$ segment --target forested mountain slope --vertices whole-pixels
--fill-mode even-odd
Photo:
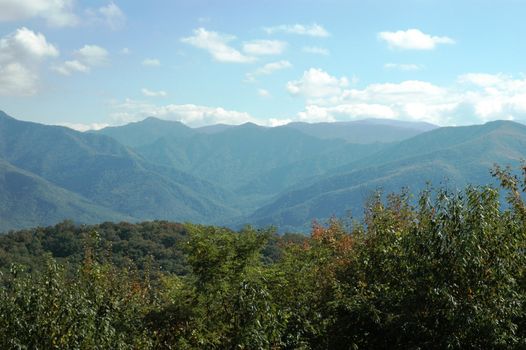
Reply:
[[[220,188],[189,174],[174,169],[153,164],[108,136],[79,132],[66,128],[19,121],[2,114],[0,118],[0,157],[17,168],[22,169],[48,181],[57,186],[86,198],[96,205],[104,207],[110,212],[118,212],[124,217],[132,217],[140,219],[164,218],[174,220],[192,220],[212,222],[218,218],[237,215],[236,211],[222,203],[229,194]],[[9,191],[12,187],[2,187],[0,191]],[[69,218],[75,219],[64,213],[62,219]],[[100,221],[108,216],[100,217]]]
[[[36,175],[15,167],[0,158],[0,232],[9,230],[42,225],[50,225],[67,218],[73,218],[79,222],[122,221],[129,221],[133,218],[100,206],[77,194],[59,187]]]
[[[271,203],[259,209],[247,221],[262,224],[269,222],[294,228],[307,227],[313,218],[327,218],[333,215],[344,216],[349,211],[361,217],[363,204],[376,190],[380,189],[387,193],[397,192],[406,186],[413,193],[419,192],[428,182],[435,186],[444,185],[453,189],[470,184],[491,184],[495,182],[490,175],[490,169],[495,164],[516,165],[526,157],[526,126],[511,122],[497,121],[478,126],[438,129],[415,137],[380,151],[370,156],[340,168],[336,172],[320,177],[303,187],[283,194]]]
[[[474,126],[437,128],[429,124],[374,120],[336,124],[293,124],[271,128],[248,123],[237,126],[221,125],[204,130],[190,128],[181,123],[151,118],[123,126],[82,133],[67,128],[20,121],[0,113],[0,197],[5,199],[1,212],[2,230],[50,224],[69,218],[81,223],[93,223],[108,220],[154,220],[159,219],[217,224],[235,227],[248,223],[260,226],[275,225],[281,230],[307,230],[312,220],[345,215],[349,210],[360,217],[363,203],[378,189],[394,193],[405,187],[418,192],[428,182],[437,185],[443,183],[453,188],[471,184],[485,184],[493,182],[488,172],[493,164],[512,165],[526,157],[526,125],[500,121]],[[376,139],[387,140],[383,134],[387,128],[415,132],[416,136],[396,142],[351,143],[358,130],[364,130],[377,131]],[[335,129],[348,134],[347,139],[336,132],[330,136]]]

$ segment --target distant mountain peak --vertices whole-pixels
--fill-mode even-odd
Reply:
[[[0,110],[0,118],[2,118],[14,120],[14,118],[10,116],[2,110]]]
[[[250,122],[239,125],[215,125],[193,129],[179,122],[152,117],[122,126],[84,133],[65,128],[17,120],[0,111],[0,204],[0,230],[53,222],[70,216],[81,223],[108,219],[125,220],[163,218],[231,226],[247,222],[264,226],[272,224],[288,230],[308,228],[312,218],[322,219],[361,210],[363,200],[379,187],[390,193],[408,186],[416,194],[428,180],[437,185],[446,179],[453,185],[493,183],[489,171],[492,164],[515,165],[526,156],[526,126],[513,121],[499,120],[480,125],[437,128],[428,132],[419,127],[420,123],[376,120],[323,123],[293,123],[278,127],[263,127]]]
[[[134,123],[129,123],[132,124],[142,124],[163,125],[178,125],[188,127],[188,126],[183,123],[179,121],[162,119],[157,117],[151,116],[149,116],[142,120]]]
[[[163,119],[151,116],[148,116],[150,117],[146,117],[143,121],[142,119],[143,122],[150,121],[165,121],[167,120],[163,120]]]
[[[495,121],[490,121],[485,123],[484,125],[488,126],[497,127],[508,125],[520,126],[524,126],[523,125],[515,121],[511,120],[493,120]]]
[[[131,123],[121,126],[113,127],[109,127],[96,131],[95,133],[107,135],[115,139],[126,146],[136,147],[150,143],[162,138],[167,137],[186,138],[195,134],[195,130],[178,121],[164,120],[151,116],[140,121]]]
[[[300,122],[293,122],[281,127],[295,129],[312,136],[324,139],[343,139],[350,143],[367,144],[371,144],[377,142],[386,143],[395,142],[410,138],[419,134],[439,128],[438,126],[427,123],[392,120],[388,119],[363,119],[361,120],[345,121],[310,123]]]
[[[209,134],[214,134],[222,132],[235,127],[234,125],[225,124],[223,123],[218,123],[220,124],[215,124],[203,126],[195,128],[193,129],[200,133]]]
[[[239,125],[239,127],[244,127],[261,128],[266,128],[263,126],[259,125],[252,122],[246,122],[244,123]]]
[[[255,132],[269,129],[273,129],[268,127],[259,125],[252,122],[247,122],[242,124],[236,125],[232,125],[223,127],[219,127],[220,132],[233,133],[246,132],[250,131],[251,132]]]

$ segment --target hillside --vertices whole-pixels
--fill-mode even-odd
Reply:
[[[343,122],[332,122],[316,123],[294,122],[283,126],[283,128],[290,128],[298,130],[309,135],[324,139],[330,139],[339,138],[351,143],[361,144],[384,143],[390,143],[408,139],[422,133],[438,128],[437,126],[428,123],[406,122],[392,120],[378,119],[366,119],[362,120]]]
[[[520,161],[526,157],[526,126],[517,123],[498,121],[479,126],[438,129],[394,145],[359,161],[340,168],[335,172],[316,179],[302,188],[287,192],[281,195],[271,203],[258,209],[247,221],[262,225],[271,222],[288,228],[306,230],[313,218],[326,219],[334,215],[339,217],[347,215],[349,211],[359,217],[363,214],[362,206],[375,190],[381,189],[385,193],[396,192],[405,187],[413,193],[418,193],[429,182],[435,186],[444,185],[454,190],[467,184],[495,184],[488,171],[495,164],[518,165]]]
[[[404,139],[434,128],[432,124],[404,122],[375,119],[341,123],[291,123],[282,127],[268,128],[249,123],[236,126],[220,124],[191,129],[178,122],[148,118],[142,121],[119,127],[106,128],[96,132],[112,136],[117,140],[133,147],[136,152],[152,162],[184,171],[199,177],[244,196],[248,195],[253,200],[258,203],[275,194],[308,178],[319,175],[344,164],[358,160],[385,147],[390,141]]]
[[[305,134],[296,130],[276,128],[266,128],[248,123],[218,133],[210,134],[199,134],[187,139],[182,139],[176,136],[162,138],[153,143],[137,148],[136,151],[144,157],[159,164],[172,167],[199,176],[204,179],[231,190],[235,190],[258,178],[265,172],[322,154],[333,153],[340,153],[345,144],[343,140],[322,140]]]
[[[65,219],[71,218],[80,223],[95,223],[103,221],[134,221],[132,217],[121,214],[97,205],[77,194],[59,187],[42,178],[23,170],[19,169],[0,159],[0,232],[15,229],[45,225],[50,225]]]
[[[197,132],[179,122],[172,121],[168,121],[152,117],[150,117],[138,122],[130,123],[122,126],[114,127],[107,127],[94,133],[110,136],[122,144],[127,146],[136,147],[148,144],[157,140],[163,137],[169,137],[186,138],[196,133]]]
[[[362,216],[362,204],[377,189],[395,193],[405,187],[416,193],[429,182],[435,185],[444,183],[453,188],[466,185],[493,183],[488,171],[496,162],[503,165],[516,164],[526,156],[526,126],[511,122],[493,122],[482,125],[438,128],[427,124],[374,120],[355,122],[379,131],[380,137],[384,127],[419,130],[416,136],[396,142],[351,143],[342,138],[316,137],[291,126],[270,128],[249,123],[237,126],[220,126],[211,132],[202,132],[179,123],[151,118],[124,126],[83,133],[66,128],[25,122],[0,114],[0,157],[4,179],[0,186],[0,195],[6,203],[1,214],[3,230],[55,223],[68,218],[80,222],[92,223],[110,220],[170,220],[217,224],[235,227],[248,223],[260,226],[277,225],[281,231],[292,230],[307,231],[313,219],[326,219],[334,215],[345,216],[350,211],[356,216]],[[20,188],[27,189],[22,195],[15,195]],[[311,124],[317,128],[323,124]]]
[[[12,165],[38,176],[68,191],[73,192],[110,211],[118,212],[124,216],[147,219],[193,220],[207,222],[230,216],[237,215],[236,211],[222,204],[229,193],[196,177],[174,169],[162,167],[150,163],[142,157],[108,136],[79,132],[66,128],[19,121],[1,114],[0,119],[0,156]],[[5,192],[8,188],[0,188]]]
[[[499,191],[490,187],[468,188],[455,193],[429,192],[419,197],[424,205],[412,207],[408,196],[393,196],[388,200],[376,199],[370,203],[367,217],[348,226],[344,220],[333,219],[327,224],[314,223],[309,235],[287,234],[279,237],[272,229],[257,230],[249,226],[237,231],[215,226],[173,223],[162,221],[78,226],[66,221],[54,226],[13,232],[0,237],[0,349],[11,349],[13,342],[27,348],[59,348],[173,349],[253,349],[255,344],[262,349],[396,349],[521,349],[526,342],[525,286],[523,282],[526,264],[525,246],[526,202],[511,198],[509,208],[503,208]],[[512,175],[505,170],[498,173],[505,192],[514,193],[509,185]]]

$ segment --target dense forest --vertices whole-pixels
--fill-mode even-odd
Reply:
[[[430,188],[415,197],[406,192],[384,196],[380,192],[367,202],[363,219],[333,219],[325,223],[313,223],[310,237],[291,234],[279,236],[271,229],[259,230],[248,227],[236,232],[226,228],[159,221],[136,224],[104,224],[89,226],[77,226],[69,222],[50,227],[8,233],[0,238],[0,349],[386,349],[505,349],[526,347],[526,207],[522,195],[526,188],[526,166],[521,177],[514,176],[510,170],[497,167],[492,171],[500,181],[503,189],[471,186],[460,192]],[[502,200],[501,190],[507,193]]]

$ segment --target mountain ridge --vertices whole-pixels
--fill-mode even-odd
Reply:
[[[416,193],[429,181],[435,184],[446,183],[452,186],[493,183],[488,171],[494,163],[517,165],[526,155],[526,126],[508,121],[497,121],[475,126],[437,128],[427,124],[416,124],[418,135],[392,142],[351,143],[347,139],[318,137],[291,127],[264,127],[251,123],[228,127],[212,132],[200,132],[181,123],[152,118],[139,122],[95,132],[79,132],[68,128],[21,121],[0,112],[0,196],[6,203],[0,212],[0,221],[5,223],[0,229],[21,228],[39,223],[48,224],[75,216],[79,222],[93,222],[108,220],[151,220],[160,219],[224,225],[234,227],[247,223],[259,226],[276,225],[281,230],[307,230],[312,219],[324,220],[333,215],[344,216],[349,210],[356,215],[364,200],[380,187],[387,192],[396,192],[405,187]],[[366,120],[358,122],[374,128],[392,121]],[[18,198],[13,192],[34,188],[33,196],[29,189]],[[24,223],[24,208],[28,214]]]
[[[10,164],[4,160],[0,158],[0,188],[4,189],[0,194],[0,202],[4,203],[0,208],[0,232],[15,229],[25,228],[29,226],[50,225],[66,219],[72,219],[80,223],[95,223],[103,221],[136,221],[135,218],[115,212],[108,208],[100,206],[77,194],[59,187],[44,179]]]
[[[87,133],[81,133],[64,127],[50,126],[3,118],[0,121],[0,157],[17,167],[43,178],[60,187],[78,194],[98,205],[112,209],[128,217],[144,219],[163,218],[177,220],[196,220],[210,223],[226,214],[230,216],[237,215],[237,211],[222,204],[224,198],[215,195],[223,191],[217,186],[209,185],[205,181],[175,169],[165,169],[149,162],[126,146],[122,145],[109,136]]]
[[[346,172],[340,172],[320,178],[306,186],[278,196],[274,201],[261,208],[248,218],[248,221],[259,224],[270,221],[279,222],[287,221],[292,227],[306,227],[311,219],[328,219],[331,215],[344,216],[350,209],[358,218],[363,213],[357,212],[363,207],[364,201],[375,191],[382,188],[384,192],[396,192],[407,186],[412,193],[417,193],[425,187],[430,180],[433,185],[447,184],[445,185],[463,186],[469,183],[478,184],[496,184],[490,173],[490,168],[496,163],[518,165],[526,155],[526,126],[511,122],[495,122],[475,129],[476,137],[469,141],[457,143],[451,147],[444,146],[432,152],[416,154],[412,157],[403,157],[379,164],[360,167]],[[318,218],[308,207],[317,208]],[[419,145],[419,139],[412,139]],[[367,163],[366,159],[361,161],[361,163]],[[370,156],[374,159],[375,155]]]

